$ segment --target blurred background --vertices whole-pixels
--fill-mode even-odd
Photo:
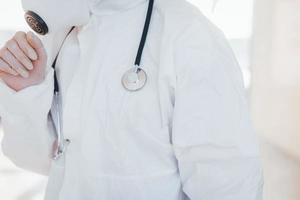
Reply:
[[[221,0],[217,2],[212,0],[188,0],[194,4],[225,33],[234,51],[243,71],[245,83],[247,89],[252,118],[259,138],[265,177],[264,200],[300,200],[300,90],[300,0]],[[0,149],[0,200],[42,200],[46,182],[46,178],[17,168],[4,157]],[[0,47],[8,40],[16,30],[28,30],[23,18],[23,13],[19,0],[8,1],[0,0],[1,4],[0,11]],[[0,142],[3,134],[0,127]]]

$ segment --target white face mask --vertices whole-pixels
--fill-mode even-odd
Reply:
[[[89,6],[90,0],[22,0],[23,8],[27,14],[26,15],[26,19],[29,24],[34,30],[40,34],[45,35],[45,34],[55,32],[62,29],[69,29],[73,26],[79,26],[84,25],[88,22],[90,14]]]

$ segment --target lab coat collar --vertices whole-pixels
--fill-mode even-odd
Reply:
[[[89,0],[89,4],[91,13],[98,15],[108,15],[118,13],[127,10],[147,1],[148,0]]]

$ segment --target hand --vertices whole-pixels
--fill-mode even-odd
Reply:
[[[4,47],[0,49],[0,77],[8,86],[16,91],[22,90],[27,87],[41,83],[45,77],[45,72],[47,60],[47,55],[43,45],[40,39],[35,35],[31,32],[26,33],[24,32],[17,32],[12,39],[7,42]]]

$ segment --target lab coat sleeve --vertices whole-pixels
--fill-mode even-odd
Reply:
[[[175,70],[177,75],[176,84],[174,113],[172,129],[172,140],[175,153],[177,159],[184,192],[190,200],[261,200],[263,183],[261,166],[256,139],[250,120],[241,72],[233,54],[222,32],[209,22],[205,20],[197,20],[180,33],[175,42],[174,61]]]
[[[1,122],[4,134],[2,142],[2,149],[4,154],[17,166],[37,173],[47,175],[50,167],[50,154],[52,147],[52,143],[54,139],[53,125],[50,120],[49,111],[51,107],[53,95],[53,69],[49,68],[44,81],[38,85],[28,87],[17,92],[10,88],[2,81],[0,83],[0,110]]]

